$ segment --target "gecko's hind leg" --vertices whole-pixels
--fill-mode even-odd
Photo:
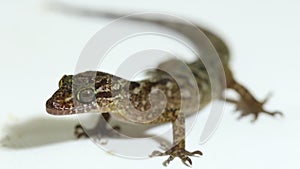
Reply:
[[[269,111],[264,108],[265,103],[267,102],[269,97],[268,97],[262,101],[258,101],[251,93],[250,91],[245,88],[247,87],[245,87],[233,79],[232,73],[227,69],[226,71],[227,87],[227,88],[232,89],[238,93],[239,97],[239,99],[237,100],[226,98],[226,101],[232,103],[236,105],[236,111],[241,111],[241,115],[240,115],[239,119],[245,116],[250,115],[254,115],[254,119],[251,121],[253,122],[257,120],[259,115],[262,113],[272,116],[279,115],[283,116],[282,112],[276,111]]]
[[[110,114],[108,113],[102,113],[95,127],[91,129],[89,129],[83,128],[83,126],[79,124],[75,126],[74,135],[78,138],[86,137],[87,138],[91,136],[98,136],[102,138],[103,137],[113,137],[117,136],[117,133],[113,130],[119,131],[121,127],[117,126],[110,127],[108,123],[110,119]]]

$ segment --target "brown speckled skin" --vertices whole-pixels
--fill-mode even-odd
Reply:
[[[182,99],[177,83],[168,75],[158,71],[151,72],[151,77],[142,81],[132,82],[103,72],[89,71],[74,75],[63,76],[59,83],[59,88],[47,102],[46,107],[47,112],[54,115],[63,115],[90,112],[110,113],[116,119],[131,122],[147,124],[171,122],[173,127],[173,147],[169,150],[163,153],[156,151],[150,156],[156,156],[169,155],[169,158],[162,164],[166,165],[176,157],[180,158],[184,164],[191,166],[192,162],[189,156],[198,155],[203,155],[200,151],[189,152],[185,150],[185,116],[195,113],[210,102],[212,98],[210,84],[207,72],[201,61],[198,60],[188,65],[196,78],[198,88],[201,98],[198,106],[190,112],[180,112],[182,101],[195,107],[195,103],[188,98]],[[266,111],[263,107],[265,101],[261,102],[257,101],[246,88],[234,80],[228,64],[229,58],[229,50],[223,41],[218,37],[212,33],[199,27],[206,35],[210,40],[218,53],[223,65],[226,78],[226,88],[235,90],[240,96],[240,100],[226,99],[237,105],[237,110],[241,111],[241,117],[252,114],[257,118],[260,113],[266,113],[273,116],[281,113]],[[160,95],[154,96],[154,104],[150,104],[149,95],[150,91],[154,92],[159,91],[165,96],[167,101],[166,106],[161,113],[160,104],[161,106],[161,99]],[[95,99],[83,96],[93,100],[88,103],[84,103],[79,99],[80,92],[86,89],[92,89]],[[188,25],[176,25],[176,23],[166,23],[166,26],[176,30],[178,29],[193,41],[193,36],[183,30],[188,30]],[[159,24],[164,24],[160,20]]]
[[[109,112],[115,119],[124,121],[148,124],[171,122],[173,127],[173,148],[163,153],[156,151],[150,156],[171,155],[164,163],[165,166],[175,157],[179,157],[185,165],[188,161],[191,165],[191,159],[187,156],[196,155],[202,155],[201,151],[189,152],[185,150],[185,115],[190,115],[180,111],[181,102],[181,98],[178,86],[172,78],[166,76],[162,79],[151,80],[146,80],[135,82],[131,82],[102,72],[88,71],[75,75],[63,76],[59,84],[60,84],[59,88],[47,102],[46,104],[47,112],[54,115],[61,115],[90,112],[100,112],[105,113]],[[242,86],[234,81],[229,81],[233,84],[228,84],[228,87],[236,90],[241,96],[240,102],[230,99],[230,101],[237,104],[238,109],[242,111],[242,116],[250,114],[254,114],[256,119],[261,111],[272,115],[279,114],[276,112],[272,113],[264,110],[262,107],[263,103],[256,101],[252,95]],[[162,113],[160,111],[156,112],[156,105],[162,101],[158,98],[151,108],[149,97],[149,93],[152,91],[156,91],[158,89],[163,92],[167,100],[166,106]],[[79,93],[84,88],[92,88],[96,97],[91,103],[81,103],[77,97]],[[206,105],[210,100],[210,90],[203,90],[199,85],[200,94],[208,94],[208,97],[204,97],[198,105]],[[209,81],[202,79],[197,79],[198,83],[209,85]],[[136,111],[132,111],[132,107],[126,107],[126,105],[132,105]],[[127,98],[129,102],[124,102],[125,98]],[[191,101],[187,99],[187,104],[190,103]],[[161,77],[160,73],[157,77]]]

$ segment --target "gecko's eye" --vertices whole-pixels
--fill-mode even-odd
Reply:
[[[82,103],[89,103],[95,100],[95,96],[94,91],[92,88],[87,88],[80,90],[77,94],[77,100]]]

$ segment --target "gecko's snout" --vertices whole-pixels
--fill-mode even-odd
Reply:
[[[74,106],[72,94],[71,89],[70,89],[67,87],[61,87],[63,88],[59,88],[52,96],[52,97],[47,100],[46,105],[46,110],[49,114],[58,115],[74,114]]]
[[[76,112],[73,112],[73,107],[66,105],[68,104],[61,103],[57,101],[56,101],[52,98],[51,98],[47,100],[46,105],[46,110],[49,114],[56,115],[60,115],[73,114]]]

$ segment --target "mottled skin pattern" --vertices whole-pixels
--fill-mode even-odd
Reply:
[[[166,165],[176,157],[180,158],[184,164],[191,166],[192,162],[189,156],[202,155],[201,151],[188,152],[185,148],[185,116],[195,113],[210,102],[212,98],[210,84],[207,72],[202,62],[198,60],[188,65],[195,77],[201,98],[197,107],[190,112],[181,112],[181,101],[194,107],[196,106],[191,97],[187,97],[181,100],[181,94],[177,83],[169,75],[159,71],[153,71],[150,78],[140,81],[135,82],[120,78],[104,72],[89,71],[73,75],[63,76],[59,83],[59,88],[47,102],[46,107],[47,112],[54,115],[63,115],[90,112],[94,112],[103,113],[107,120],[110,113],[115,119],[133,123],[154,124],[171,122],[173,130],[173,147],[165,152],[154,151],[150,157],[169,155],[169,158],[162,164]],[[263,106],[266,101],[261,102],[257,101],[247,89],[236,81],[233,76],[228,65],[229,57],[229,50],[223,41],[218,37],[212,33],[199,27],[211,41],[219,55],[223,66],[226,78],[226,87],[235,91],[239,94],[240,100],[226,99],[230,102],[236,104],[237,108],[241,113],[241,117],[253,114],[255,121],[260,113],[265,113],[273,116],[282,113],[278,112],[270,112],[265,110]],[[157,20],[157,24],[164,25],[187,35],[196,44],[197,40],[193,40],[193,36],[189,32],[189,25],[183,25],[175,23],[165,23]],[[152,103],[149,98],[150,92],[154,94]],[[171,64],[175,61],[171,60],[161,64],[169,63]],[[164,104],[160,101],[165,98],[167,102]],[[190,89],[187,83],[186,88]],[[152,20],[150,22],[156,22]]]

